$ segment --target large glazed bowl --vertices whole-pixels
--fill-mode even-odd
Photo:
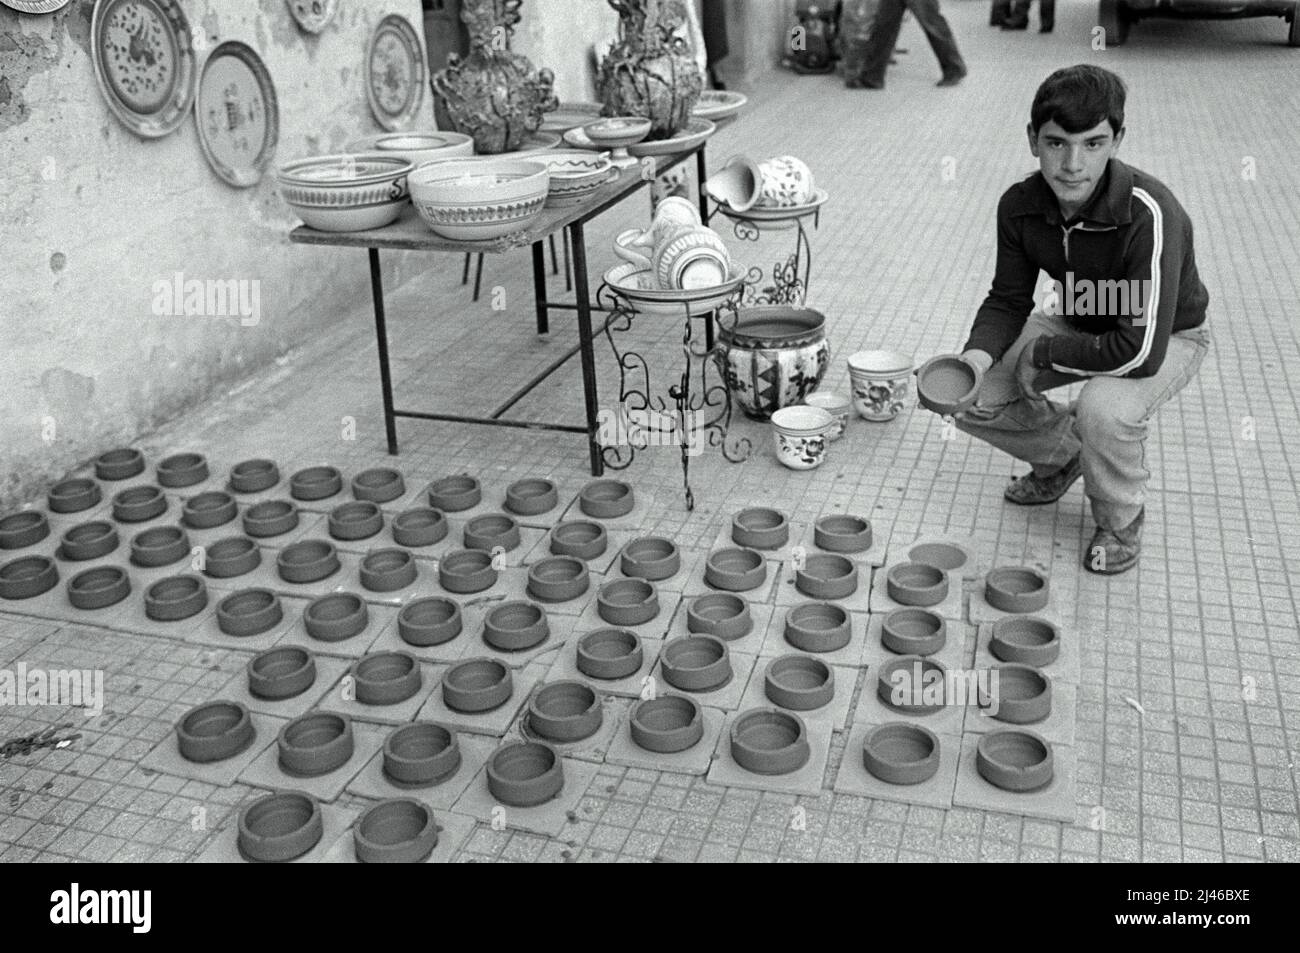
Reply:
[[[280,195],[307,226],[325,231],[356,231],[382,227],[397,219],[409,195],[407,181],[414,164],[400,157],[373,153],[330,155],[296,160],[282,165],[276,175]]]
[[[550,175],[548,196],[545,203],[546,207],[564,207],[578,204],[595,191],[611,177],[613,165],[607,154],[581,150],[551,150],[534,156],[534,160],[545,164]]]
[[[366,137],[350,144],[347,149],[354,152],[379,152],[405,159],[416,165],[435,160],[468,157],[474,154],[472,137],[451,131],[431,131],[427,132],[390,132]]]
[[[721,327],[717,349],[720,367],[732,397],[749,416],[766,421],[778,409],[798,404],[821,383],[829,364],[830,351],[825,332],[825,316],[817,310],[784,306],[760,306],[742,309],[735,324]]]
[[[438,235],[454,241],[488,240],[519,231],[541,211],[548,195],[550,174],[541,161],[473,158],[428,163],[416,169],[409,179],[412,200],[422,220]]]

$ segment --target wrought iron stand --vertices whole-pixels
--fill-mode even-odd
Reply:
[[[794,250],[784,259],[774,262],[770,274],[758,266],[751,267],[746,277],[743,306],[772,305],[789,305],[799,307],[805,305],[812,264],[812,253],[805,222],[811,217],[814,231],[819,225],[821,202],[814,207],[798,207],[785,210],[764,208],[740,212],[723,203],[714,203],[704,220],[708,225],[718,213],[731,220],[733,236],[740,241],[757,243],[765,233],[794,230],[795,236]]]

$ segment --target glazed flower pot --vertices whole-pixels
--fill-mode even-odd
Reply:
[[[401,497],[406,491],[404,479],[401,473],[395,469],[382,467],[365,470],[354,477],[351,482],[351,488],[355,499],[377,503],[385,503]]]
[[[617,579],[602,585],[597,594],[597,611],[601,618],[612,625],[621,626],[639,625],[650,621],[658,615],[660,607],[658,593],[653,583],[640,579]]]
[[[763,556],[755,551],[741,548],[729,548],[711,552],[706,560],[705,581],[715,588],[730,591],[747,591],[755,589],[765,581],[767,569]]]
[[[390,592],[400,590],[414,583],[418,576],[418,567],[412,554],[406,550],[391,548],[372,551],[363,558],[360,569],[360,579],[363,587],[370,591],[379,592]]]
[[[782,708],[802,711],[813,710],[823,707],[832,701],[835,689],[834,674],[830,666],[819,659],[799,654],[790,654],[773,659],[767,666],[764,676],[764,689],[766,697],[774,704]]]
[[[635,633],[626,630],[609,628],[597,630],[583,635],[576,646],[577,669],[588,677],[606,680],[614,680],[628,677],[639,671],[644,662],[644,655],[641,641]]]
[[[962,568],[967,562],[967,553],[959,547],[951,544],[943,543],[924,543],[912,547],[908,554],[909,560],[916,563],[921,563],[935,567],[946,572],[951,572]]]
[[[593,518],[610,519],[624,516],[631,512],[635,504],[635,496],[631,486],[621,481],[608,479],[590,481],[579,493],[579,507],[584,514]]]
[[[778,461],[789,469],[806,470],[818,467],[826,460],[829,436],[835,427],[835,420],[826,410],[804,405],[781,408],[773,412],[771,419],[774,444]]]
[[[1041,735],[1026,729],[1003,729],[986,733],[978,739],[976,753],[976,768],[981,777],[998,788],[1013,792],[1024,792],[1037,790],[1049,784],[1053,778],[1054,760],[1051,745]]]
[[[498,576],[496,569],[492,565],[492,558],[489,553],[479,550],[463,550],[450,553],[439,561],[439,577],[441,586],[449,592],[460,594],[476,593],[488,589],[496,583]]]
[[[394,541],[400,545],[415,548],[433,545],[445,538],[448,533],[448,524],[441,511],[429,507],[420,507],[403,511],[392,520],[392,533]]]
[[[313,656],[306,649],[293,646],[267,649],[252,658],[248,664],[247,669],[249,691],[253,696],[270,701],[279,701],[297,697],[310,688],[315,682],[317,671]]]
[[[386,779],[400,787],[427,787],[436,785],[448,779],[458,771],[462,763],[462,753],[456,734],[442,725],[426,721],[404,725],[392,731],[384,741],[382,752],[383,772]]]
[[[681,567],[680,553],[675,543],[665,538],[648,536],[633,540],[624,547],[620,559],[620,568],[625,576],[641,578],[650,581],[658,581],[669,578],[677,573]]]
[[[855,553],[870,550],[873,540],[871,522],[859,516],[835,514],[821,517],[814,524],[814,543],[817,547],[830,552],[841,553]]]
[[[182,523],[190,528],[199,529],[210,529],[234,520],[238,512],[235,500],[227,493],[220,491],[210,491],[186,500],[182,508]]]
[[[831,415],[834,421],[834,427],[827,435],[828,440],[833,441],[840,439],[846,431],[848,423],[853,407],[851,399],[843,394],[832,392],[817,391],[807,395],[804,399],[803,403],[808,406],[824,410]]]
[[[538,515],[547,512],[559,504],[558,491],[554,483],[545,479],[524,479],[507,486],[505,503],[506,509],[517,515],[528,516]]]
[[[112,504],[113,518],[119,522],[127,523],[142,522],[156,518],[166,512],[168,505],[167,499],[160,487],[148,485],[134,487],[121,491],[114,496]]]
[[[342,491],[342,473],[332,466],[315,466],[302,469],[291,476],[290,483],[290,495],[297,501],[314,501],[328,498]]]
[[[323,837],[323,821],[318,802],[310,795],[302,792],[286,791],[270,794],[256,801],[243,810],[239,816],[237,842],[241,854],[249,860],[259,862],[287,862],[308,853]]]
[[[54,561],[44,556],[27,556],[12,560],[0,566],[0,598],[11,600],[19,600],[38,596],[54,588],[59,582],[58,570]]]
[[[956,415],[974,405],[983,377],[974,365],[955,355],[939,355],[928,360],[918,370],[916,384],[919,403],[940,416]]]
[[[557,524],[550,533],[550,552],[558,556],[568,556],[585,560],[593,559],[603,554],[608,546],[608,535],[604,527],[597,523],[585,521],[570,521]]]
[[[229,479],[230,489],[238,493],[256,493],[270,488],[279,482],[280,476],[278,468],[273,461],[265,459],[250,459],[236,464],[231,471]]]
[[[128,596],[131,589],[129,577],[126,571],[116,566],[100,566],[85,570],[72,577],[68,584],[67,591],[69,602],[76,608],[83,610],[97,610],[119,603]]]
[[[1003,722],[1020,725],[1039,722],[1050,716],[1052,704],[1052,681],[1040,671],[1032,666],[1009,663],[995,666],[991,670],[996,676],[988,686],[981,685],[977,691],[979,707],[988,710],[988,714]]]
[[[509,700],[513,692],[513,681],[510,669],[500,660],[484,657],[466,659],[453,665],[444,674],[441,684],[445,704],[451,709],[464,713],[482,713],[498,708]]]
[[[519,547],[521,540],[519,527],[514,519],[503,514],[487,514],[469,520],[465,527],[463,541],[466,549],[478,549],[490,552],[498,548],[507,552]]]
[[[341,504],[332,510],[328,518],[329,533],[332,538],[344,541],[353,541],[371,537],[379,533],[383,527],[383,515],[377,503],[370,501],[354,501]]]
[[[146,589],[144,599],[145,613],[148,618],[155,621],[179,621],[196,615],[206,607],[208,600],[206,585],[198,575],[185,574],[157,580]]]
[[[662,695],[655,698],[638,701],[631,710],[629,726],[632,739],[640,748],[657,753],[675,753],[688,750],[702,740],[704,733],[703,711],[697,701],[688,697],[675,695]]]
[[[894,419],[906,406],[910,393],[913,358],[892,351],[870,350],[854,353],[848,360],[854,406],[860,417],[868,421],[885,422]]]
[[[888,596],[900,605],[925,607],[941,603],[948,595],[948,578],[942,570],[924,563],[901,563],[890,568],[887,573],[886,582]]]
[[[776,410],[797,405],[822,382],[829,364],[830,350],[825,331],[825,316],[817,310],[779,305],[744,308],[734,323],[720,327],[715,356],[731,397],[749,417],[768,420]]]
[[[119,538],[116,528],[108,521],[92,521],[70,528],[63,534],[58,556],[69,561],[85,561],[99,558],[106,555],[116,549],[119,543]]]
[[[40,511],[30,510],[12,514],[0,520],[0,549],[10,550],[24,548],[35,544],[48,536],[50,532],[48,518]]]
[[[284,581],[297,584],[308,584],[324,579],[339,571],[341,565],[337,551],[332,543],[323,540],[309,539],[300,541],[280,551],[277,557],[277,570]],[[209,555],[209,566],[211,563],[211,549]]]
[[[350,671],[354,679],[356,701],[365,705],[380,706],[397,704],[410,698],[419,692],[423,682],[422,671],[416,659],[405,651],[386,651],[367,654],[353,664]]]
[[[95,463],[96,478],[105,481],[118,481],[128,479],[142,473],[146,467],[143,455],[139,450],[132,448],[122,448],[108,451],[96,458]]]
[[[354,752],[354,737],[351,719],[345,715],[324,711],[312,711],[289,722],[281,728],[277,739],[280,769],[293,777],[315,777],[337,770],[350,760]]]
[[[730,732],[730,746],[732,757],[740,767],[753,773],[765,775],[783,775],[799,770],[807,763],[811,755],[805,723],[798,715],[776,709],[757,709],[740,714],[733,723]]]
[[[847,645],[851,637],[851,620],[846,610],[836,604],[813,602],[792,607],[787,614],[784,627],[784,635],[787,642],[794,647],[803,651],[818,653],[835,651]]]
[[[381,801],[366,810],[358,819],[354,827],[354,849],[357,860],[363,863],[423,863],[431,854],[438,843],[438,828],[431,809],[415,800],[408,798],[397,798]]]
[[[240,536],[222,539],[206,547],[204,561],[204,573],[211,578],[231,578],[243,575],[256,569],[261,563],[261,552],[256,543],[245,537]]]
[[[556,743],[572,743],[589,737],[599,731],[603,720],[602,703],[599,694],[583,682],[575,680],[561,680],[542,685],[531,696],[528,703],[528,726],[532,732],[548,741]]]
[[[484,641],[502,651],[520,651],[542,644],[550,635],[549,624],[544,610],[532,603],[524,601],[506,601],[488,611],[484,625]]]
[[[262,538],[278,536],[291,531],[298,526],[300,519],[298,508],[293,502],[282,500],[268,500],[253,505],[244,513],[243,520],[244,531],[249,537]]]
[[[590,575],[585,563],[572,557],[548,557],[535,563],[529,568],[527,576],[527,592],[534,597],[543,601],[556,602],[572,600],[586,592],[590,584]]]
[[[947,667],[936,659],[917,656],[901,656],[885,661],[880,665],[877,680],[877,696],[884,704],[897,711],[913,714],[929,714],[944,709],[947,699]]]
[[[1059,657],[1061,646],[1059,632],[1056,626],[1041,618],[1030,616],[1006,616],[994,623],[989,648],[993,655],[1003,662],[1025,664],[1040,668],[1052,664]]]
[[[744,509],[732,518],[732,538],[737,546],[753,549],[773,550],[785,545],[789,539],[789,525],[785,516],[776,510],[759,507]]]
[[[862,750],[863,764],[869,773],[888,784],[911,785],[923,783],[936,775],[940,765],[940,741],[934,733],[922,726],[911,722],[893,722],[871,728],[864,737]]]
[[[564,781],[562,762],[557,752],[549,745],[541,741],[508,743],[497,749],[488,760],[486,770],[489,791],[496,800],[504,804],[521,808],[538,806],[555,798],[562,791]]]
[[[687,628],[692,633],[710,635],[723,640],[734,640],[749,634],[753,628],[753,619],[749,604],[738,596],[719,593],[696,597],[687,605]]]
[[[209,469],[205,456],[197,453],[180,453],[165,458],[156,466],[156,478],[159,485],[168,488],[183,488],[201,483],[209,477]]]
[[[858,572],[856,564],[843,555],[835,554],[811,554],[806,557],[803,567],[796,570],[795,581],[798,590],[808,596],[819,599],[836,599],[848,597],[856,591],[858,584]]]
[[[364,631],[369,621],[367,604],[354,593],[338,592],[324,595],[313,599],[304,610],[303,619],[304,626],[309,636],[319,641],[330,642],[339,642],[355,636]]]
[[[727,645],[723,640],[711,635],[696,634],[670,640],[664,647],[661,663],[663,677],[672,687],[691,692],[706,692],[721,688],[731,680],[733,674]]]
[[[986,577],[985,597],[990,606],[1005,612],[1022,614],[1040,611],[1046,606],[1049,596],[1049,583],[1046,575],[1031,567],[1000,567],[990,571]]]
[[[881,637],[882,644],[892,652],[902,655],[928,656],[940,652],[946,644],[947,629],[945,620],[937,614],[922,608],[907,607],[894,610],[886,614],[882,622]]]
[[[84,511],[98,504],[102,498],[102,492],[99,484],[89,478],[73,478],[55,484],[47,495],[47,502],[51,512],[64,514]]]
[[[482,496],[480,483],[476,478],[466,475],[455,475],[437,480],[428,489],[429,505],[444,512],[457,512],[473,508],[481,502]]]
[[[398,614],[398,628],[400,637],[408,644],[423,647],[438,645],[450,641],[462,632],[463,622],[460,606],[453,600],[440,597],[427,597],[408,602]]]
[[[152,568],[169,565],[184,559],[190,552],[190,541],[184,530],[177,526],[164,526],[145,530],[135,535],[131,541],[131,562],[137,566]]]
[[[255,731],[248,708],[239,702],[219,700],[201,704],[189,710],[177,723],[175,728],[180,754],[188,761],[199,763],[211,763],[226,760],[243,752],[251,745],[255,737]]]
[[[283,610],[279,597],[269,589],[253,588],[238,591],[225,596],[217,603],[216,616],[219,629],[225,634],[239,638],[255,636],[268,631],[283,620]]]

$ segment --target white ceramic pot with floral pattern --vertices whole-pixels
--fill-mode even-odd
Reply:
[[[740,310],[736,323],[721,328],[715,353],[732,398],[748,416],[762,420],[769,419],[776,410],[798,404],[821,383],[829,364],[830,348],[825,335],[825,315],[812,309],[783,306],[759,306]]]
[[[833,416],[824,409],[801,405],[779,409],[772,416],[773,432],[777,458],[783,465],[796,470],[812,469],[824,463],[828,444],[837,425]]]
[[[913,360],[910,356],[886,350],[870,350],[854,353],[848,360],[854,407],[860,417],[868,421],[885,422],[893,419],[909,404],[911,392]]]

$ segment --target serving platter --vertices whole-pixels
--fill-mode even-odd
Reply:
[[[394,131],[407,127],[415,118],[420,108],[427,79],[427,67],[419,37],[409,21],[397,14],[388,14],[381,19],[371,38],[366,55],[366,90],[372,113],[383,128]]]
[[[606,271],[602,279],[611,290],[628,301],[634,310],[654,315],[680,316],[687,306],[694,315],[715,310],[729,300],[744,283],[745,271],[733,266],[726,282],[713,287],[681,290],[659,288],[652,272],[632,263],[624,263]]]
[[[717,131],[716,123],[706,119],[692,118],[678,135],[671,138],[651,141],[644,141],[628,146],[628,153],[635,157],[671,155],[697,148]]]
[[[111,111],[132,132],[144,138],[157,138],[173,132],[183,122],[194,101],[198,71],[189,22],[177,0],[104,0],[95,5],[91,25],[91,52],[97,82]]]
[[[829,196],[825,189],[816,188],[810,202],[793,206],[762,206],[756,205],[744,211],[737,210],[724,203],[719,203],[717,207],[719,212],[733,219],[760,222],[781,222],[813,215],[828,200]]]
[[[222,180],[235,187],[250,187],[259,181],[274,155],[278,139],[279,114],[276,93],[269,73],[259,55],[248,45],[238,41],[224,41],[213,50],[203,65],[195,101],[195,117],[200,145],[212,169]]]

